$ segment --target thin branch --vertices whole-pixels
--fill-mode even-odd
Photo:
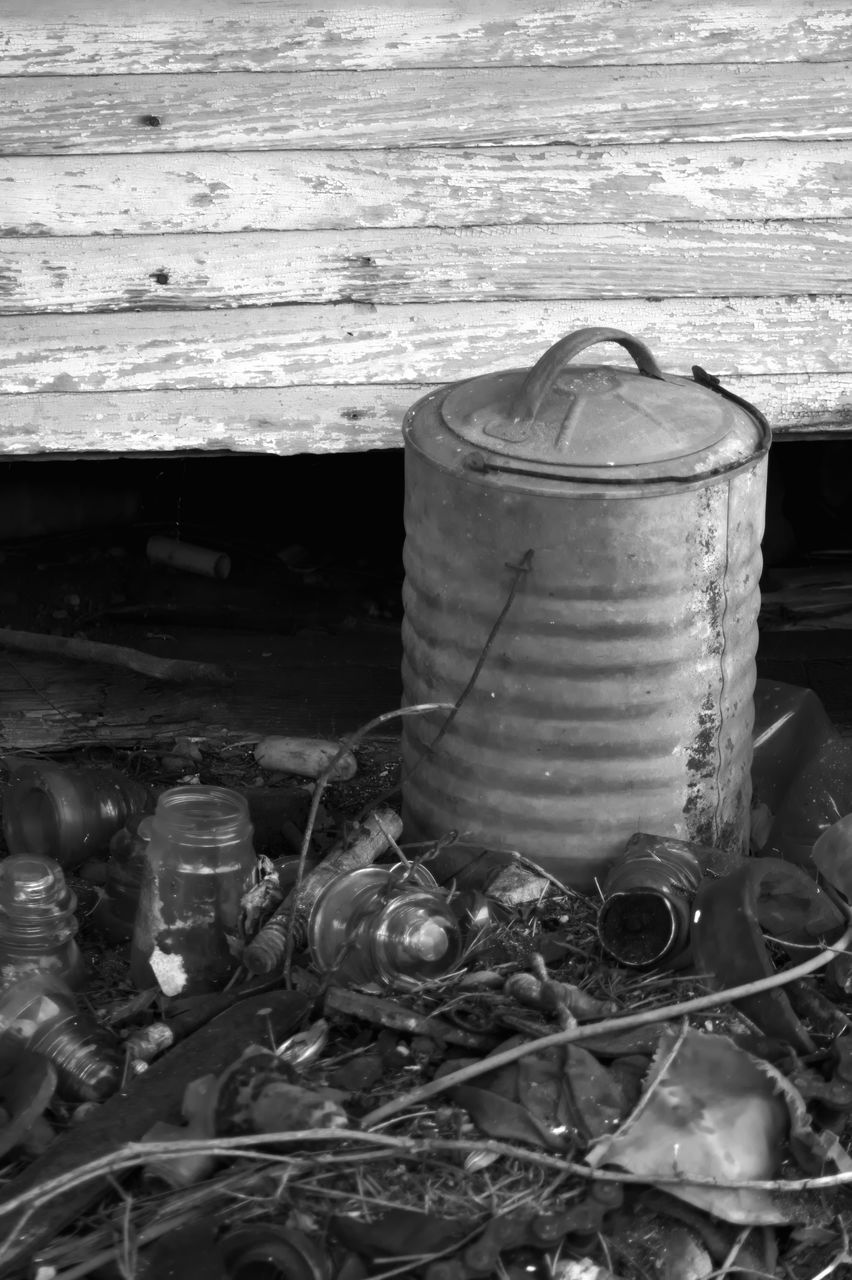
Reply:
[[[493,1140],[470,1141],[443,1139],[419,1139],[340,1128],[326,1128],[234,1137],[163,1142],[135,1142],[30,1189],[0,1205],[2,1218],[22,1210],[28,1217],[45,1204],[81,1184],[148,1163],[152,1159],[178,1159],[190,1155],[206,1154],[228,1158],[240,1157],[272,1166],[283,1163],[289,1165],[292,1176],[304,1171],[315,1173],[318,1166],[356,1165],[366,1161],[390,1158],[420,1161],[426,1156],[454,1152],[468,1154],[481,1151],[595,1182],[608,1182],[644,1186],[704,1186],[719,1189],[739,1189],[794,1193],[852,1185],[852,1171],[796,1179],[728,1180],[688,1175],[632,1174],[616,1170],[598,1169],[531,1148]],[[295,1155],[259,1149],[277,1144],[296,1145],[319,1142],[334,1145],[334,1150]],[[340,1149],[343,1142],[374,1149],[370,1150]],[[3,1248],[14,1242],[19,1230],[18,1223]]]
[[[233,676],[222,667],[214,664],[176,659],[164,659],[132,648],[71,637],[5,628],[0,628],[0,647],[27,653],[33,653],[129,669],[151,679],[174,682],[203,682],[221,685],[233,683]]]
[[[400,1096],[365,1115],[361,1122],[366,1129],[388,1117],[472,1079],[546,1048],[658,1023],[753,996],[786,985],[827,965],[833,957],[833,951],[825,951],[789,970],[731,988],[675,1004],[646,1010],[552,1033],[489,1056]],[[835,944],[835,948],[846,948],[852,940],[852,923]]]

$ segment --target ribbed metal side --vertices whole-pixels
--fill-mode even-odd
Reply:
[[[766,459],[700,487],[608,498],[571,484],[536,495],[432,464],[419,450],[406,450],[404,685],[406,703],[456,699],[465,687],[510,590],[517,566],[528,549],[534,554],[472,691],[434,753],[428,751],[444,715],[408,718],[403,726],[405,834],[430,837],[456,829],[464,839],[522,852],[576,887],[587,887],[637,830],[744,851],[748,833],[752,723]]]

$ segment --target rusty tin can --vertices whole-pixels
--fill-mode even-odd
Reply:
[[[643,343],[618,330],[594,329],[575,332],[548,350],[534,368],[484,376],[432,393],[411,408],[404,423],[406,457],[403,676],[405,702],[456,701],[470,684],[459,711],[435,746],[445,713],[406,718],[403,730],[403,816],[407,839],[435,838],[454,828],[461,839],[524,854],[575,888],[588,888],[638,828],[745,853],[748,840],[755,661],[769,428],[762,416],[696,369],[694,379],[665,375]],[[574,364],[573,357],[601,340],[618,343],[632,355],[636,368]]]

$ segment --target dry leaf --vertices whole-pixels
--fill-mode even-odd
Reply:
[[[592,1167],[615,1166],[644,1177],[653,1184],[658,1176],[717,1178],[721,1181],[770,1179],[778,1172],[789,1125],[787,1106],[761,1063],[725,1037],[687,1029],[683,1034],[668,1027],[662,1036],[645,1091],[633,1113],[613,1136],[602,1139],[586,1156]],[[791,1197],[783,1201],[766,1191],[691,1185],[685,1182],[660,1184],[660,1189],[725,1220],[742,1224],[785,1224],[798,1216]]]

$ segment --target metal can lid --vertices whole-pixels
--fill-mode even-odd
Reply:
[[[581,329],[553,345],[530,370],[509,370],[472,379],[451,387],[441,402],[442,421],[456,437],[496,458],[531,464],[566,474],[652,478],[656,474],[690,479],[710,465],[740,463],[768,446],[768,426],[758,415],[698,381],[664,374],[645,344],[618,329]],[[632,354],[637,367],[573,364],[573,357],[594,343],[616,342]]]

